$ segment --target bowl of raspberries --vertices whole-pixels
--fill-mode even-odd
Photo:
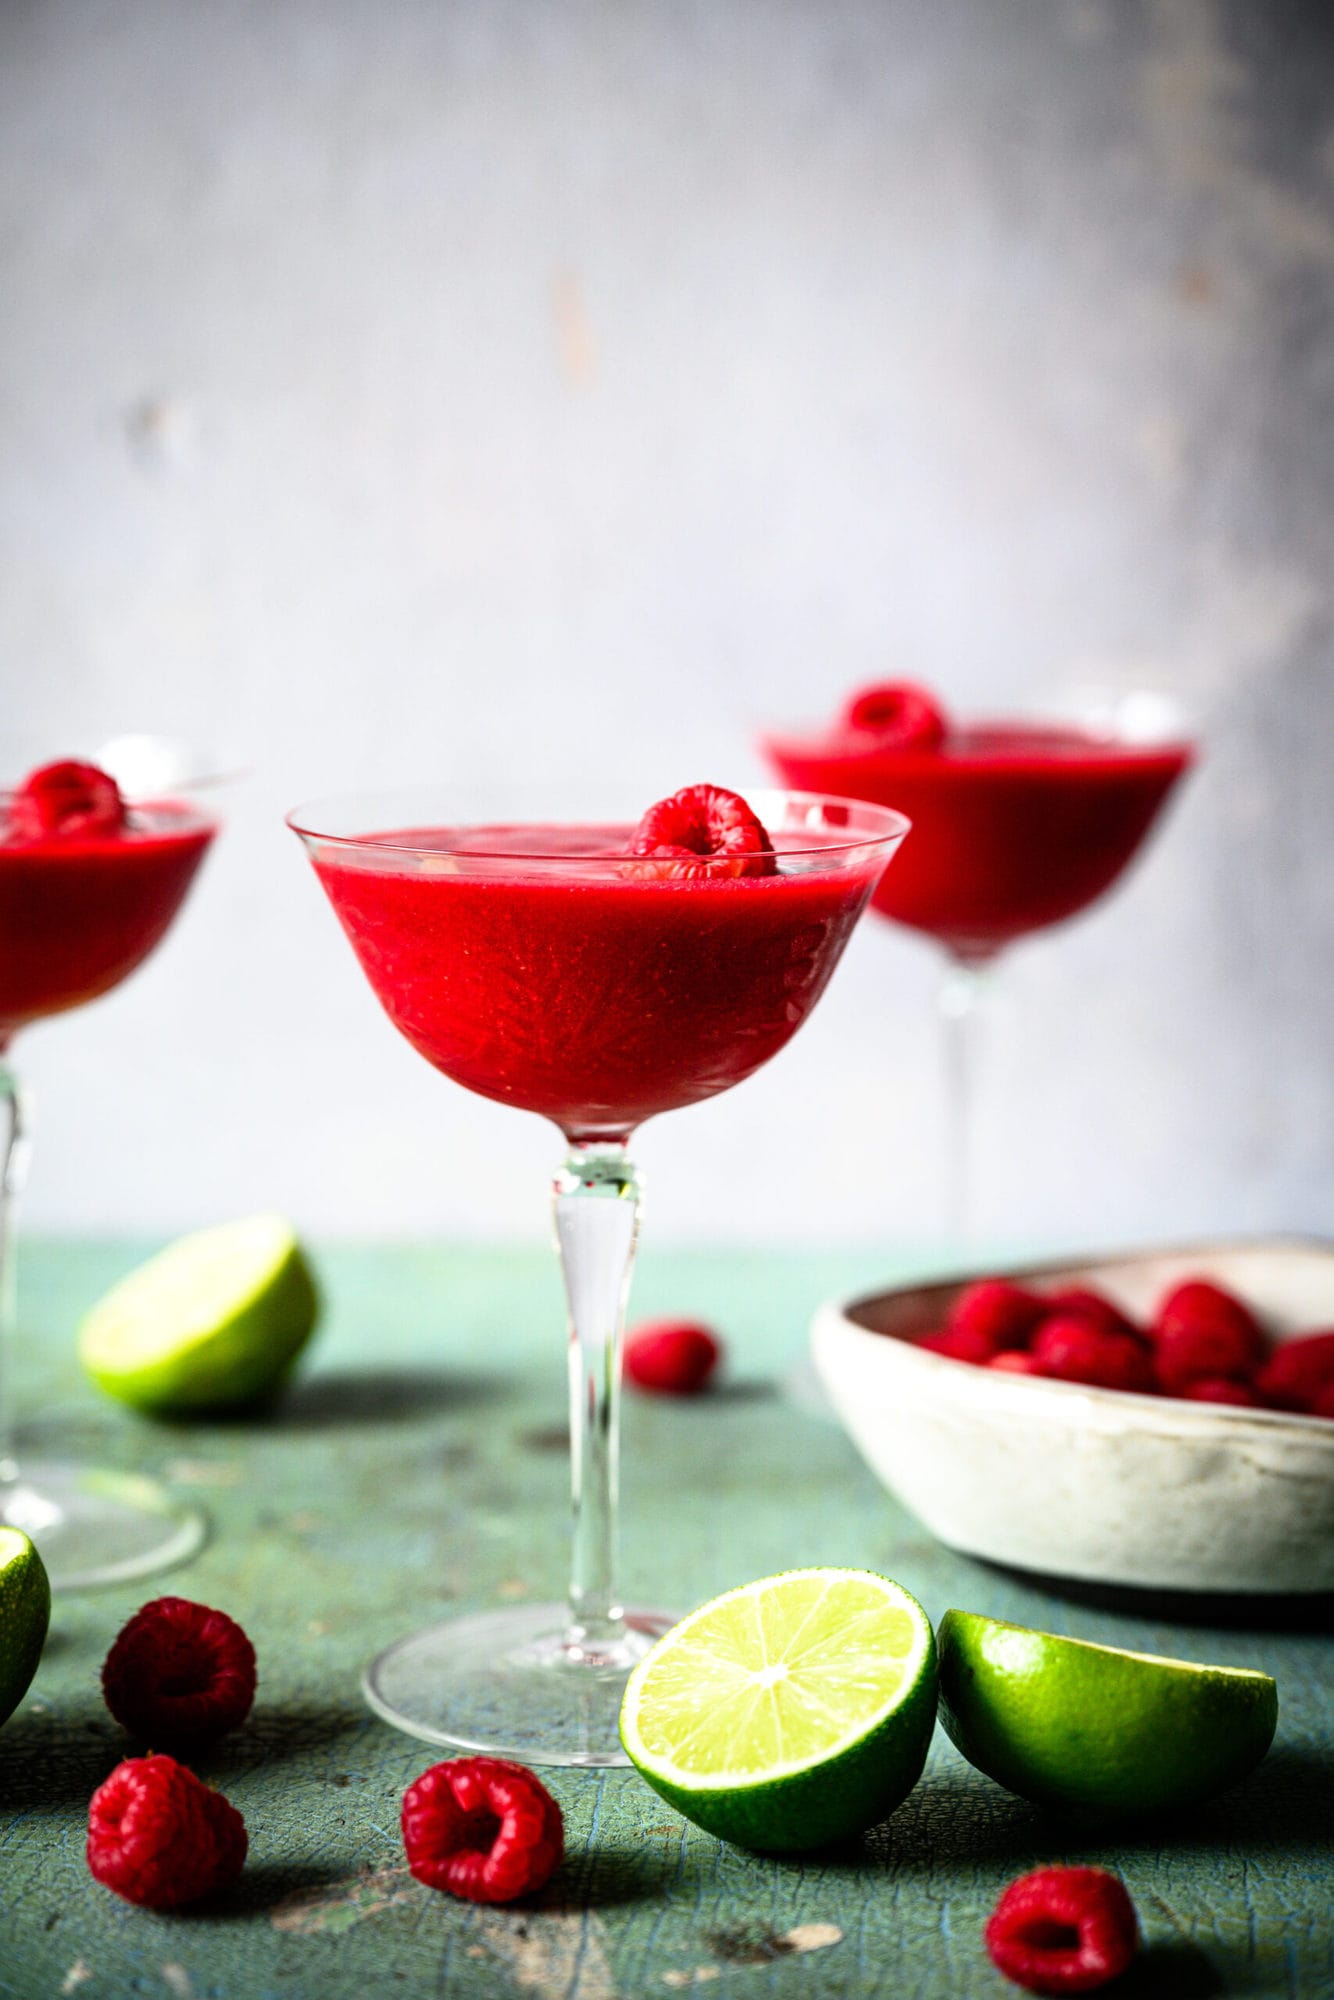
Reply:
[[[812,1328],[814,1364],[844,1426],[879,1479],[940,1539],[966,1553],[1039,1574],[1095,1584],[1234,1594],[1318,1594],[1334,1590],[1334,1245],[1268,1240],[1198,1246],[1015,1269],[898,1289],[822,1306]]]

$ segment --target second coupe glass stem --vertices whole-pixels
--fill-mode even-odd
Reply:
[[[621,1344],[641,1207],[641,1183],[619,1144],[574,1145],[553,1186],[554,1221],[569,1309],[569,1358],[573,1552],[569,1597],[573,1645],[593,1655],[625,1638],[624,1616],[616,1585],[619,1419]]]
[[[14,1387],[17,1286],[14,1225],[17,1200],[26,1177],[29,1148],[24,1119],[23,1099],[18,1079],[6,1061],[0,1057],[0,1486],[12,1484],[17,1478]]]
[[[946,1098],[945,1225],[951,1249],[964,1252],[971,1249],[975,1230],[975,1155],[980,1015],[983,1011],[991,971],[986,963],[952,957],[939,990],[939,1007],[943,1028]]]

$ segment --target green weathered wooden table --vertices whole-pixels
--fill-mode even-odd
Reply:
[[[1278,1675],[1282,1709],[1277,1746],[1258,1774],[1224,1800],[1178,1824],[1111,1840],[1075,1836],[966,1767],[939,1732],[924,1781],[891,1821],[853,1848],[795,1864],[726,1848],[678,1819],[630,1773],[549,1774],[569,1829],[565,1869],[533,1907],[492,1912],[427,1892],[407,1876],[396,1830],[399,1795],[432,1754],[371,1718],[358,1696],[358,1671],[373,1648],[442,1611],[560,1591],[566,1530],[561,1301],[556,1271],[541,1249],[331,1251],[321,1259],[330,1311],[304,1377],[275,1416],[245,1425],[156,1428],[102,1401],[77,1375],[70,1331],[81,1308],[137,1258],[141,1246],[25,1245],[23,1396],[32,1442],[166,1475],[204,1500],[215,1523],[210,1546],[168,1585],[235,1613],[258,1644],[261,1690],[250,1722],[200,1767],[246,1815],[252,1844],[243,1882],[213,1907],[173,1919],[131,1909],[90,1880],[82,1856],[87,1799],[126,1747],[101,1703],[97,1671],[114,1632],[155,1584],[60,1600],[35,1688],[0,1736],[0,1993],[22,1997],[157,1995],[166,2000],[329,2000],[399,1992],[621,2000],[703,1986],[723,2000],[774,1996],[993,1996],[1014,1992],[984,1958],[980,1926],[1006,1879],[1056,1856],[1120,1868],[1140,1910],[1150,1949],[1121,1990],[1138,1996],[1334,1995],[1334,1771],[1329,1638],[1241,1626],[1226,1632],[1083,1608],[948,1553],[886,1499],[842,1435],[784,1389],[820,1296],[892,1275],[883,1256],[664,1253],[647,1246],[637,1283],[636,1309],[703,1312],[727,1330],[734,1364],[727,1389],[691,1404],[629,1399],[625,1429],[624,1579],[644,1599],[685,1607],[730,1584],[799,1563],[863,1563],[901,1578],[935,1617],[953,1603],[1124,1645],[1264,1667]]]

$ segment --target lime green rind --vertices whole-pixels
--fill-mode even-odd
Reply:
[[[27,1692],[39,1664],[49,1625],[51,1598],[49,1580],[39,1552],[27,1536],[17,1529],[0,1528],[0,1727],[7,1721]]]
[[[683,1620],[637,1668],[628,1685],[621,1718],[621,1736],[627,1754],[649,1786],[684,1816],[721,1839],[762,1852],[799,1852],[850,1838],[894,1812],[921,1777],[934,1727],[936,1708],[936,1648],[929,1620],[906,1591],[869,1571],[790,1572],[728,1593]],[[805,1759],[781,1762],[760,1777],[750,1770],[694,1778],[682,1770],[678,1761],[650,1751],[643,1740],[639,1712],[640,1694],[663,1655],[680,1656],[687,1672],[693,1657],[705,1668],[713,1655],[688,1651],[688,1643],[707,1619],[725,1625],[730,1613],[741,1614],[772,1583],[796,1585],[816,1577],[871,1580],[895,1595],[884,1607],[903,1613],[912,1635],[908,1651],[894,1649],[867,1663],[869,1685],[888,1659],[898,1670],[890,1695],[868,1701],[869,1714],[851,1728],[833,1729]],[[780,1622],[764,1631],[760,1647],[790,1648],[801,1636]]]
[[[279,1393],[319,1321],[320,1297],[308,1261],[289,1228],[277,1218],[258,1217],[184,1238],[117,1285],[86,1314],[79,1331],[79,1355],[86,1372],[106,1393],[147,1415],[177,1417],[244,1409]],[[197,1247],[209,1258],[230,1241],[236,1244],[238,1277],[229,1289],[225,1270],[208,1269],[200,1299],[191,1300],[187,1275],[191,1256]],[[246,1268],[257,1249],[260,1260],[256,1270]]]
[[[1039,1804],[1072,1813],[1113,1818],[1145,1817],[1201,1803],[1236,1784],[1260,1763],[1272,1743],[1278,1716],[1277,1687],[1271,1677],[1250,1669],[1209,1667],[1088,1644],[951,1609],[939,1627],[939,1714],[947,1734],[970,1763],[1007,1789]]]

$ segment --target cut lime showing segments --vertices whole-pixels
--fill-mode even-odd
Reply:
[[[79,1330],[79,1353],[86,1371],[110,1395],[148,1413],[187,1414],[242,1407],[272,1394],[286,1376],[317,1322],[318,1298],[310,1270],[290,1224],[276,1215],[260,1215],[199,1231],[178,1240],[121,1281],[88,1313]]]
[[[16,1529],[0,1526],[0,1725],[9,1718],[32,1682],[41,1655],[49,1623],[51,1595],[47,1573],[37,1549],[27,1535]]]
[[[871,1572],[836,1567],[790,1571],[734,1589],[685,1617],[665,1635],[629,1676],[621,1713],[621,1738],[628,1757],[649,1784],[685,1816],[716,1836],[759,1850],[789,1851],[812,1848],[854,1835],[892,1813],[920,1778],[936,1715],[936,1658],[932,1628],[920,1605],[898,1584]]]
[[[1103,1647],[951,1609],[940,1625],[940,1716],[946,1731],[965,1758],[1004,1787],[1039,1803],[1080,1812],[1125,1816],[1150,1814],[1201,1802],[1238,1781],[1260,1762],[1273,1740],[1278,1713],[1276,1683],[1260,1671],[1197,1664]]]

